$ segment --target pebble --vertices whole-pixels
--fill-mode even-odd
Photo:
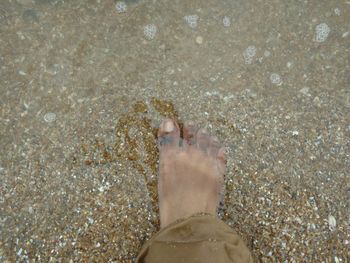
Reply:
[[[57,74],[58,73],[60,69],[60,65],[58,64],[50,64],[46,66],[45,72],[53,76]]]
[[[317,106],[320,107],[321,106],[321,102],[318,96],[317,96],[313,99],[313,103]]]
[[[56,114],[52,112],[49,112],[45,114],[44,117],[45,122],[46,122],[50,123],[55,121],[56,119]]]
[[[157,28],[156,25],[152,24],[149,24],[144,27],[144,35],[147,40],[153,40],[155,37],[157,32]]]
[[[309,224],[311,223],[308,223],[307,228],[309,230],[315,230],[316,229],[316,225],[313,223]]]
[[[31,5],[35,4],[34,0],[16,0],[17,3],[24,5]]]
[[[301,89],[298,91],[304,95],[308,95],[309,91],[309,87],[305,87]]]
[[[199,16],[195,14],[196,15],[188,15],[184,16],[184,19],[190,27],[194,29],[198,27],[198,24]]]
[[[39,20],[39,14],[36,10],[32,10],[31,9],[24,11],[22,15],[23,20],[27,22],[38,22]]]
[[[325,41],[327,39],[330,32],[330,30],[329,26],[325,23],[320,23],[322,24],[317,25],[315,29],[315,34],[316,34],[315,38],[315,42],[317,42],[321,43]]]
[[[300,133],[296,130],[295,130],[293,131],[292,132],[292,136],[298,136],[299,134]]]
[[[264,51],[264,56],[267,57],[269,57],[271,54],[271,52],[267,50]]]
[[[336,226],[336,220],[334,216],[333,215],[329,215],[328,217],[328,221],[329,227],[331,230],[335,228]]]
[[[272,84],[274,84],[278,86],[280,86],[283,82],[279,74],[275,73],[272,73],[270,76],[270,80]]]
[[[122,1],[118,1],[117,3],[116,1],[115,7],[118,13],[123,13],[127,12],[127,7],[126,3]]]
[[[296,217],[295,220],[298,224],[302,224],[302,221],[300,217]],[[297,131],[297,136],[299,134]],[[292,132],[294,133],[294,131]],[[293,135],[294,135],[295,134],[293,134]]]
[[[200,45],[203,43],[203,37],[201,36],[197,36],[196,39],[196,43]]]
[[[7,17],[7,11],[3,9],[0,8],[0,21],[3,20],[5,20]]]

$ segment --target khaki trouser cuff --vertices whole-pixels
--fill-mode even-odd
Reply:
[[[144,245],[135,263],[173,263],[212,262],[218,263],[225,262],[231,262],[238,263],[253,262],[251,255],[248,249],[241,238],[228,226],[224,222],[209,214],[198,214],[187,218],[181,219],[169,225],[160,231],[148,241]]]

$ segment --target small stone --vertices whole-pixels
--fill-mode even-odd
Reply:
[[[336,220],[334,216],[333,215],[329,215],[328,218],[328,222],[330,230],[333,230],[336,226]]]
[[[58,64],[48,64],[45,69],[45,72],[53,76],[54,76],[58,73],[60,69],[60,65]]]
[[[308,223],[307,228],[309,230],[315,230],[316,229],[316,225],[313,223],[309,224],[311,223]]]
[[[31,5],[35,4],[34,0],[16,0],[17,3],[24,5]]]
[[[200,45],[203,43],[203,37],[201,36],[197,36],[196,39],[196,43]]]
[[[269,57],[271,54],[271,52],[267,50],[265,52],[264,50],[264,55],[265,57]]]
[[[31,215],[33,212],[33,207],[31,206],[28,207],[28,211]]]
[[[313,103],[317,106],[321,106],[321,102],[318,96],[317,96],[313,99]]]
[[[46,122],[50,123],[55,121],[56,119],[56,114],[52,112],[49,112],[45,114],[44,117],[45,122]]]
[[[295,130],[293,131],[292,132],[292,136],[298,136],[299,134],[300,133],[296,130]]]
[[[17,31],[19,32],[16,32],[17,36],[22,40],[25,40],[26,38],[21,31]]]
[[[309,87],[305,87],[301,89],[298,91],[304,95],[308,95],[309,91]]]
[[[126,3],[122,1],[118,1],[117,3],[116,1],[115,7],[118,13],[123,13],[127,12],[127,7]]]
[[[24,11],[22,15],[23,20],[27,22],[38,22],[39,20],[39,14],[36,10],[32,10],[31,9]]]
[[[156,25],[152,24],[149,24],[144,27],[144,35],[147,40],[153,40],[155,37],[157,32],[157,28]]]
[[[349,36],[350,32],[349,31],[342,34],[342,38],[344,38],[348,36]]]
[[[300,217],[296,217],[295,220],[298,224],[302,224],[302,221]]]

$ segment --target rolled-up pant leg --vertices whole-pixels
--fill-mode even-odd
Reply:
[[[225,223],[211,215],[196,215],[171,224],[159,232],[153,237],[143,246],[139,255],[135,263],[190,263],[195,262],[208,263],[224,263],[229,262],[240,263],[253,262],[250,252],[240,237],[228,226]]]

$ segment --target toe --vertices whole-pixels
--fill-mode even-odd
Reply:
[[[222,147],[219,140],[216,136],[214,136],[210,138],[210,141],[208,149],[208,154],[214,158],[217,158],[219,150]]]
[[[183,133],[184,141],[185,141],[187,145],[195,145],[195,138],[197,130],[197,128],[195,124],[193,122],[189,121],[184,124]]]
[[[217,157],[218,162],[218,166],[220,173],[225,174],[226,170],[227,158],[226,160],[225,148],[223,147],[221,147],[218,152]]]
[[[199,129],[197,133],[195,138],[196,144],[197,147],[201,150],[206,153],[208,153],[208,149],[210,141],[210,136],[207,131],[206,129],[202,128],[200,129]]]
[[[170,119],[164,119],[160,125],[160,127],[158,131],[158,143],[160,150],[161,151],[169,149],[174,149],[179,147],[180,134],[180,130],[178,125],[174,120]]]

